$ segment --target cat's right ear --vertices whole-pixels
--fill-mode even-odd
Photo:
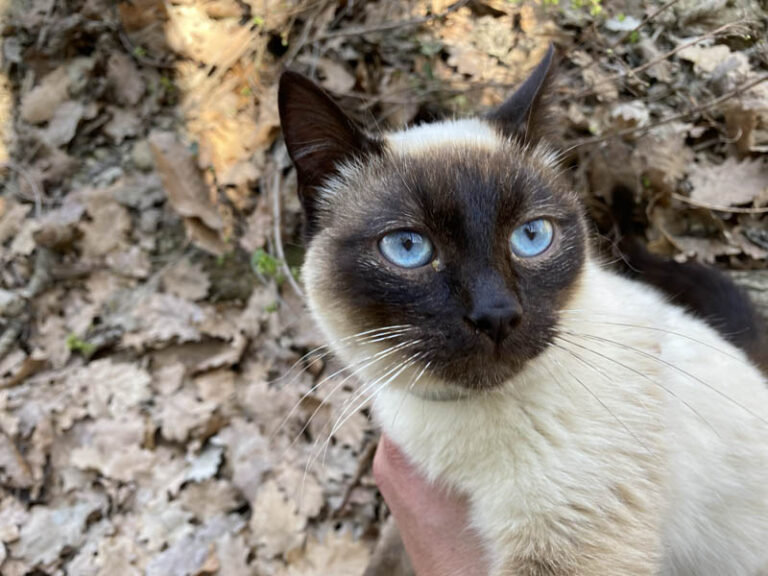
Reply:
[[[322,89],[303,75],[286,70],[280,78],[278,97],[279,112],[285,142],[290,156],[297,171],[300,198],[306,215],[307,232],[311,237],[316,225],[316,202],[317,188],[336,172],[340,164],[353,158],[381,151],[381,143],[365,135]]]

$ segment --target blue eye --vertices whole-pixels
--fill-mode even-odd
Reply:
[[[518,257],[527,258],[536,256],[544,252],[551,244],[553,239],[554,231],[552,223],[548,220],[544,219],[537,219],[528,222],[515,229],[510,237],[510,241],[512,250]]]
[[[398,266],[405,268],[415,268],[420,267],[428,263],[432,260],[433,252],[433,248],[429,239],[416,232],[407,231],[399,231],[388,234],[381,239],[379,243],[379,247],[381,252],[389,261]]]

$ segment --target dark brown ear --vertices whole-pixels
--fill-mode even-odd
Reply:
[[[287,71],[280,78],[278,98],[279,113],[286,146],[297,171],[300,197],[306,216],[306,232],[310,237],[316,230],[316,201],[317,187],[337,171],[340,164],[346,160],[381,151],[381,144],[365,135],[342,111],[324,91],[312,81],[298,73]]]
[[[533,70],[529,76],[513,95],[496,109],[488,114],[487,118],[501,129],[503,133],[524,143],[537,141],[547,130],[545,97],[548,86],[552,81],[554,74],[554,47],[551,43],[548,50],[544,57]]]

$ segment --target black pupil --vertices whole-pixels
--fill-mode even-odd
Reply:
[[[411,237],[407,237],[402,240],[402,244],[403,248],[407,251],[411,250],[414,244],[414,243]]]
[[[526,225],[524,229],[525,232],[529,240],[534,240],[537,234],[536,230],[535,229],[532,225]]]

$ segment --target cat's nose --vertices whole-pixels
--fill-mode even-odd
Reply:
[[[470,324],[478,331],[482,332],[498,345],[507,338],[515,326],[520,320],[522,312],[518,303],[508,300],[502,300],[489,303],[485,303],[475,307],[475,309],[466,317]]]

